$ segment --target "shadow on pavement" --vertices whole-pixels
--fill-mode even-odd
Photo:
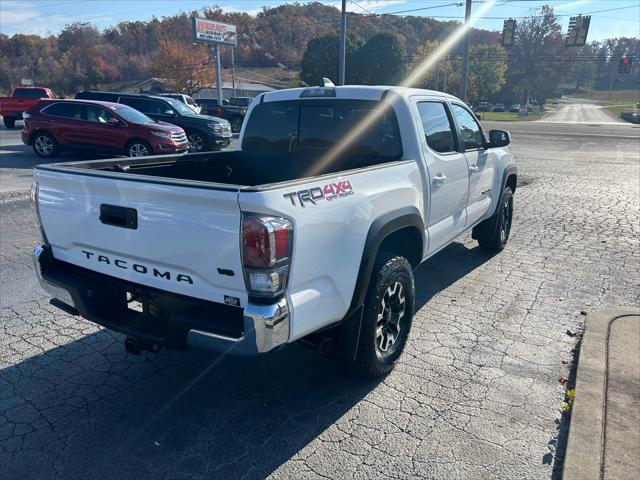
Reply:
[[[353,377],[343,364],[323,358],[297,345],[258,358],[222,357],[203,351],[171,352],[128,357],[123,351],[122,336],[101,330],[0,371],[0,464],[8,478],[109,478],[129,479],[186,478],[265,478],[329,428],[325,439],[336,442],[350,435],[332,426],[361,402],[380,382]],[[455,243],[420,268],[416,275],[418,309],[436,294],[488,260],[491,256]],[[51,332],[56,332],[56,322],[52,322]]]
[[[497,254],[485,251],[478,246],[471,249],[458,242],[454,242],[421,265],[416,272],[415,276],[416,292],[416,302],[415,311],[419,310],[434,296],[488,261]]]

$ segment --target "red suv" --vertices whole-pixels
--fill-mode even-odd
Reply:
[[[187,152],[189,145],[184,129],[171,124],[153,120],[137,110],[122,104],[99,101],[65,100],[43,100],[23,114],[24,124],[22,132],[22,140],[25,145],[32,145],[36,155],[47,158],[55,157],[60,150],[73,150],[90,151],[98,153],[124,154],[132,157]]]

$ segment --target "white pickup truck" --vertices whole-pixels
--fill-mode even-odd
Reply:
[[[126,158],[41,165],[35,169],[32,193],[43,242],[34,252],[39,280],[59,307],[125,335],[128,352],[197,346],[235,354],[262,354],[298,340],[347,359],[369,376],[388,373],[403,350],[410,330],[414,307],[414,269],[470,228],[482,247],[500,251],[509,239],[517,172],[508,146],[509,132],[494,130],[486,135],[466,105],[455,97],[434,91],[389,87],[343,86],[281,90],[260,95],[252,102],[240,135],[241,150],[142,158]]]

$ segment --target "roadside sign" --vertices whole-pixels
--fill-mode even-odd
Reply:
[[[21,85],[24,86],[33,86],[34,84],[32,79],[28,78],[22,78],[21,81]]]
[[[236,25],[226,23],[217,21],[192,17],[192,22],[193,38],[194,42],[202,42],[237,46],[237,36]]]
[[[525,104],[525,106],[520,106],[518,113],[519,116],[527,116],[528,114],[528,108]]]

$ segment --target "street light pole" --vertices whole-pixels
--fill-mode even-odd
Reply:
[[[342,0],[341,23],[340,37],[339,52],[339,72],[338,85],[344,85],[345,83],[346,43],[346,6],[347,0]]]
[[[460,99],[466,102],[468,74],[469,58],[470,37],[471,29],[470,24],[471,8],[472,0],[466,0],[465,13],[465,24],[466,28],[463,51],[463,60],[461,82]]]

